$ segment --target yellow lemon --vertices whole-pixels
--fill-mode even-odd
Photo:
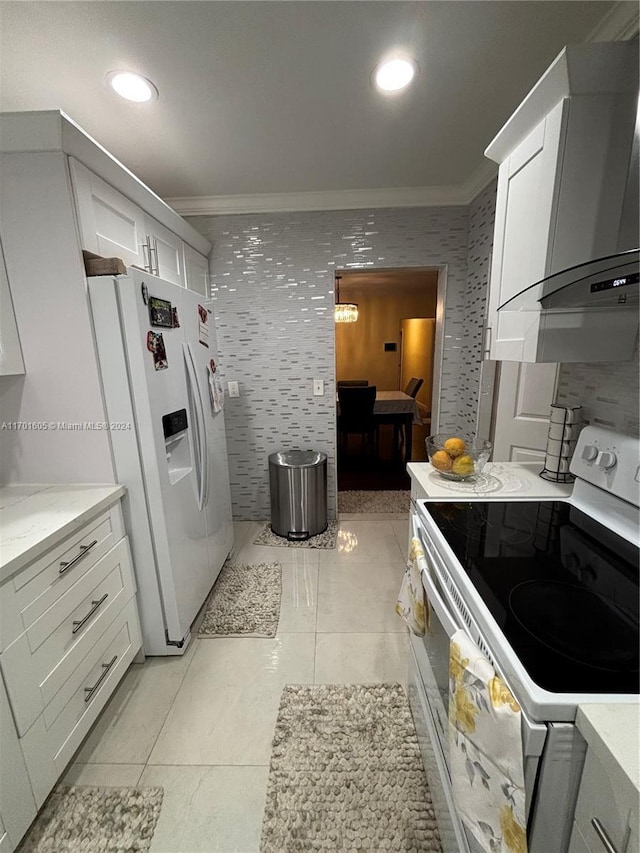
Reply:
[[[436,451],[431,458],[431,463],[436,469],[446,471],[451,470],[452,466],[452,461],[449,455],[444,450]]]
[[[450,456],[454,458],[460,456],[464,451],[466,447],[465,441],[462,439],[457,437],[453,437],[446,440],[444,444],[444,449],[448,454]]]
[[[474,461],[472,457],[468,455],[461,455],[453,460],[451,470],[456,474],[463,476],[467,476],[474,473]]]

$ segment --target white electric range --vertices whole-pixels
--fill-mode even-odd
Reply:
[[[429,779],[445,853],[482,850],[461,826],[452,800],[448,756],[449,641],[454,632],[463,628],[507,683],[521,706],[529,853],[566,853],[586,746],[574,723],[578,704],[628,702],[638,699],[638,583],[640,480],[640,440],[600,428],[587,426],[581,434],[570,470],[577,478],[570,497],[529,499],[521,480],[509,493],[499,489],[491,493],[447,490],[449,496],[417,500],[412,517],[413,534],[420,539],[431,568],[422,577],[431,608],[431,631],[424,637],[411,636],[410,698]]]

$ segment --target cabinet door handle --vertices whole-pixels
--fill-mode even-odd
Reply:
[[[150,251],[151,270],[152,274],[159,276],[159,265],[158,256],[157,239],[153,236],[153,243],[151,243],[151,237],[149,237],[150,245],[149,251]],[[154,268],[152,260],[155,254],[155,268]]]
[[[153,274],[153,268],[151,262],[151,248],[150,239],[151,238],[147,237],[147,242],[142,242],[143,258],[143,266],[145,270],[152,274]]]
[[[92,687],[84,688],[86,694],[85,699],[85,703],[89,702],[104,680],[112,667],[118,658],[116,654],[108,664],[102,663],[103,671],[96,682]]]
[[[95,613],[108,597],[108,593],[105,593],[100,600],[90,602],[92,603],[92,607],[82,620],[73,621],[73,625],[72,634],[75,634]]]
[[[80,553],[75,556],[71,561],[65,562],[60,562],[59,574],[61,575],[70,569],[84,557],[88,552],[92,548],[97,544],[98,540],[93,540],[89,545],[80,545]]]
[[[603,846],[607,853],[618,853],[617,849],[615,848],[602,824],[598,818],[592,818],[591,823]]]
[[[483,351],[486,356],[490,353],[491,343],[491,330],[492,332],[491,326],[486,325],[484,331],[484,342]]]

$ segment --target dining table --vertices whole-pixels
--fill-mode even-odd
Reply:
[[[404,427],[404,454],[405,462],[410,462],[412,457],[412,432],[413,424],[421,425],[422,421],[416,399],[397,389],[396,391],[377,391],[373,414],[380,424],[389,423],[394,424],[394,437],[400,436]]]
[[[382,391],[377,390],[373,413],[377,421],[381,424],[392,424],[399,429],[394,429],[394,436],[398,436],[404,427],[404,454],[406,463],[411,461],[412,438],[412,428],[414,424],[420,425],[422,422],[417,402],[414,398],[399,390]],[[339,415],[339,405],[336,393],[336,407]]]

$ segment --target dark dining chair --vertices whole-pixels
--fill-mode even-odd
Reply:
[[[421,378],[412,377],[409,381],[405,389],[404,393],[411,397],[415,399],[417,394],[421,387],[425,379]]]
[[[348,436],[353,433],[361,435],[362,444],[377,454],[378,450],[378,435],[377,422],[373,414],[377,390],[376,386],[345,386],[339,385],[338,390],[339,414],[337,420],[337,426],[339,437],[343,443],[344,449],[348,451]]]
[[[353,387],[368,386],[368,380],[364,379],[358,379],[354,380],[339,380],[336,382],[337,387]]]

